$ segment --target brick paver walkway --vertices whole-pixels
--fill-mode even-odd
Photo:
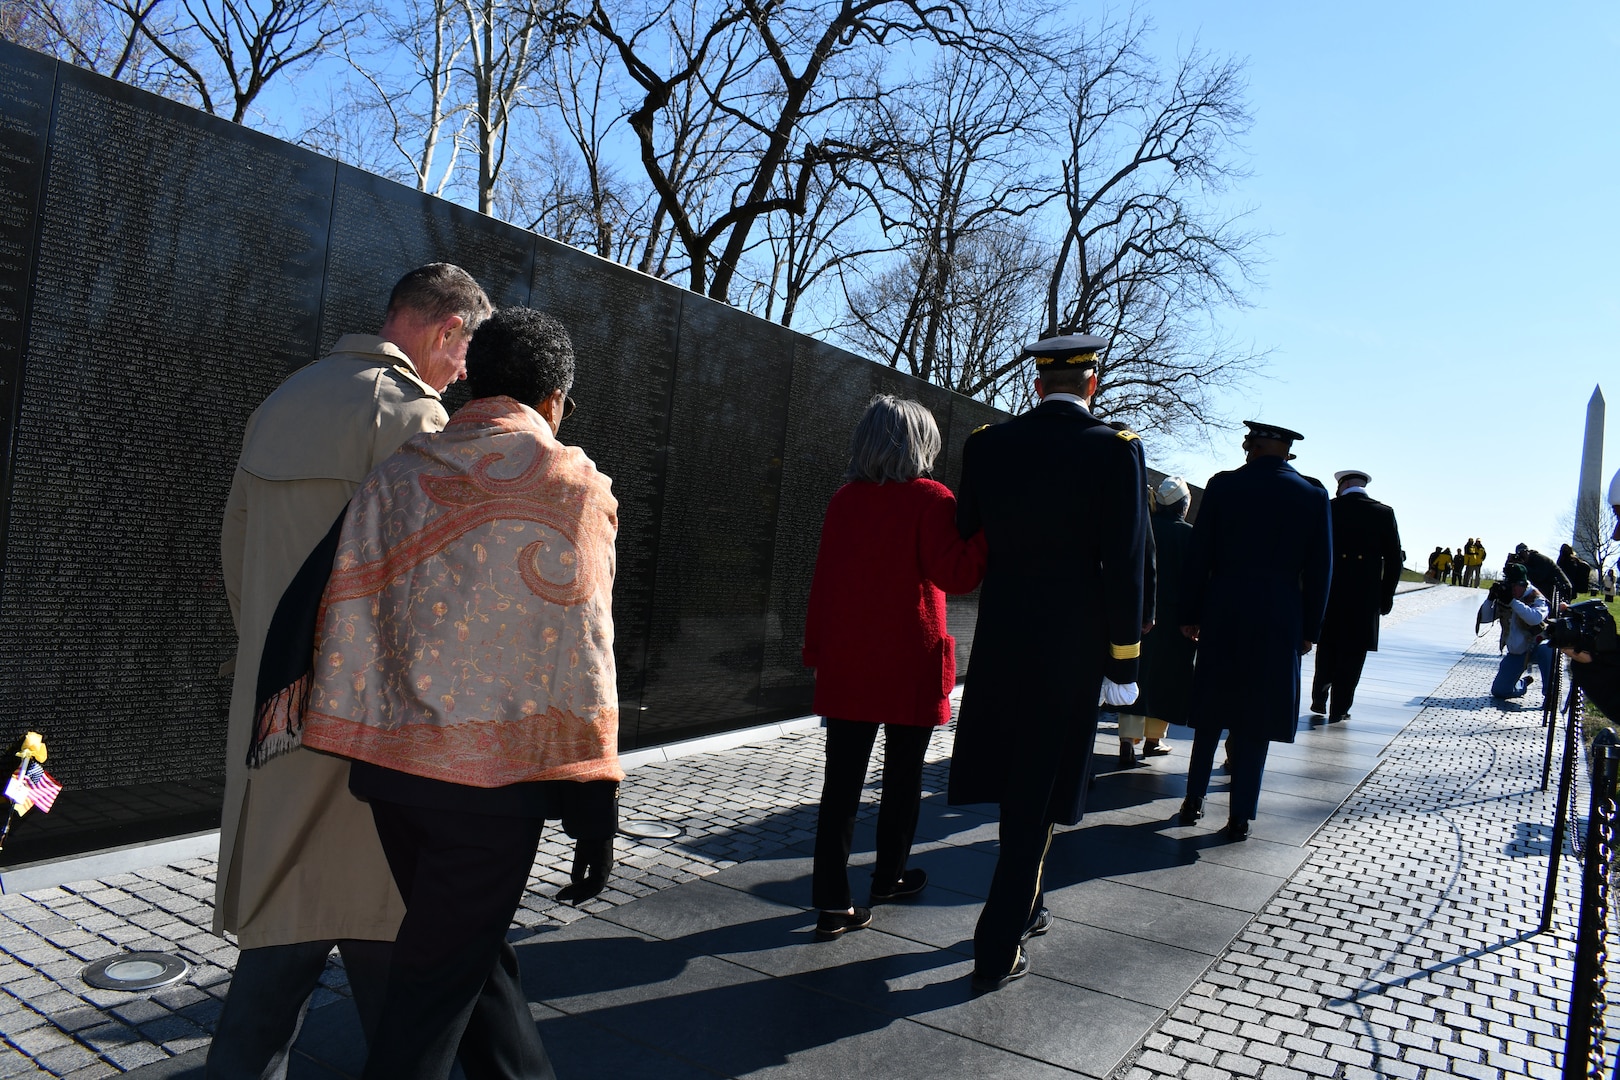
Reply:
[[[1578,867],[1566,857],[1553,933],[1537,935],[1548,863],[1552,794],[1539,791],[1545,733],[1538,711],[1498,708],[1487,693],[1498,660],[1492,633],[1469,650],[1412,724],[1391,745],[1378,768],[1309,844],[1310,858],[1150,1038],[1129,1080],[1340,1077],[1347,1079],[1559,1077],[1568,1002]]]
[[[1551,797],[1538,791],[1542,738],[1538,712],[1498,709],[1485,694],[1495,662],[1494,644],[1483,638],[1468,651],[1368,780],[1309,844],[1309,860],[1119,1071],[1128,1078],[1463,1077],[1551,1076],[1561,1052],[1578,868],[1567,862],[1554,934],[1534,936],[1547,860]],[[111,1075],[205,1045],[234,964],[235,948],[208,933],[215,861],[201,859],[0,899],[0,1077]],[[757,745],[645,765],[632,771],[622,799],[627,818],[657,818],[686,830],[675,842],[622,842],[612,888],[579,910],[548,899],[565,882],[571,851],[560,834],[544,843],[513,936],[531,934],[812,838],[822,755],[821,733],[811,728]],[[96,990],[77,979],[83,964],[125,948],[177,952],[195,965],[187,981],[148,996]],[[1440,607],[1472,600],[1445,588],[1402,594],[1387,627]],[[933,743],[924,794],[944,790],[950,729]],[[315,1003],[319,1008],[347,990],[335,960]]]

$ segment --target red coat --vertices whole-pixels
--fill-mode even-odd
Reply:
[[[923,478],[903,483],[848,482],[835,493],[826,512],[808,608],[802,662],[817,671],[813,709],[820,715],[855,721],[929,726],[946,724],[950,713],[948,698],[956,679],[955,641],[947,631],[944,592],[967,593],[979,585],[987,559],[982,534],[964,542],[957,533],[955,499],[943,484]]]

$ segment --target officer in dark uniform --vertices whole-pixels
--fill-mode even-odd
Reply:
[[[1395,514],[1390,507],[1370,497],[1364,487],[1371,481],[1366,471],[1345,470],[1335,473],[1338,496],[1331,501],[1333,568],[1328,604],[1317,652],[1310,707],[1312,713],[1327,714],[1330,722],[1347,720],[1368,651],[1377,651],[1380,618],[1391,611],[1401,568],[1401,547]]]
[[[1203,816],[1202,807],[1222,729],[1227,729],[1231,779],[1228,840],[1245,840],[1255,814],[1269,741],[1293,742],[1300,710],[1300,658],[1319,638],[1328,597],[1332,558],[1329,499],[1323,486],[1309,482],[1288,464],[1289,447],[1303,436],[1286,428],[1250,421],[1244,444],[1248,463],[1236,470],[1217,474],[1208,482],[1195,524],[1182,585],[1181,631],[1199,644],[1190,721],[1195,730],[1185,798],[1179,818],[1190,825]]]
[[[965,537],[983,530],[989,554],[952,760],[948,800],[953,804],[997,802],[1001,809],[1000,855],[975,936],[975,989],[994,989],[1029,971],[1021,941],[1051,926],[1042,902],[1041,873],[1054,824],[1078,823],[1083,807],[1101,692],[1116,706],[1134,699],[1141,629],[1147,520],[1146,477],[1140,440],[1091,416],[1103,339],[1085,334],[1038,341],[1024,352],[1036,360],[1036,409],[972,434],[964,446],[957,525]]]

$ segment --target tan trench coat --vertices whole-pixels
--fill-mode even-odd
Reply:
[[[270,619],[288,583],[370,470],[418,432],[441,430],[449,420],[437,392],[421,380],[409,358],[394,345],[372,335],[344,335],[330,355],[290,376],[249,418],[224,520],[221,543],[224,580],[239,639],[228,725],[225,795],[213,930],[235,932],[242,949],[339,938],[393,940],[404,910],[386,864],[368,807],[348,793],[349,761],[302,748],[251,771],[246,766],[258,666]]]

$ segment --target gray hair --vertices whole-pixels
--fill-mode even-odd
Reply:
[[[920,402],[880,393],[872,398],[851,439],[850,459],[845,481],[906,482],[929,473],[942,444],[934,416]]]

